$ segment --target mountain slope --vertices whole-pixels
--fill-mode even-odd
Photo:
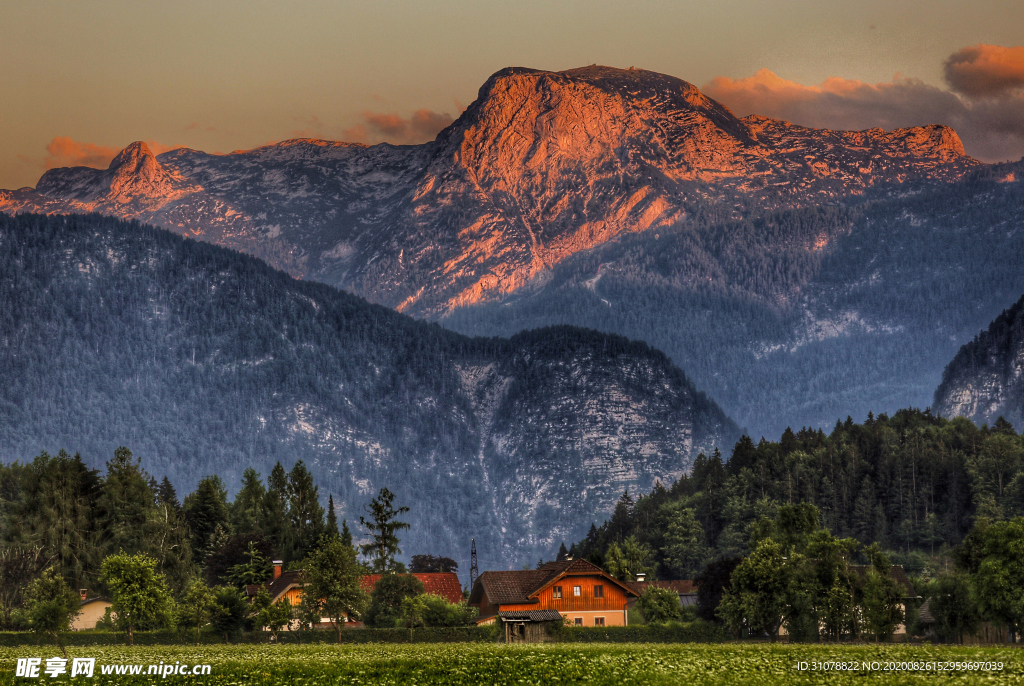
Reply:
[[[553,268],[568,257],[621,236],[680,222],[710,202],[729,218],[739,206],[772,207],[818,203],[885,184],[924,178],[955,179],[978,163],[965,155],[957,134],[945,126],[851,132],[814,130],[760,117],[738,118],[687,82],[650,71],[592,66],[559,73],[512,67],[492,75],[468,109],[433,142],[419,146],[362,146],[301,139],[225,156],[181,149],[154,158],[143,143],[130,145],[107,170],[55,169],[46,173],[35,190],[0,192],[0,211],[96,212],[143,221],[256,255],[296,275],[350,289],[372,300],[413,314],[437,316],[463,305],[498,300],[510,293],[544,283]]]
[[[624,488],[644,488],[681,475],[699,449],[730,446],[737,429],[662,353],[619,337],[566,327],[524,333],[509,339],[469,339],[317,283],[298,281],[250,257],[144,226],[94,215],[0,217],[0,459],[15,460],[66,447],[98,466],[120,445],[128,445],[157,477],[166,474],[187,490],[204,474],[219,473],[233,489],[248,464],[267,474],[274,461],[306,460],[325,495],[332,492],[344,515],[354,520],[376,489],[386,485],[413,509],[406,553],[426,550],[460,559],[471,535],[496,565],[526,562],[608,514]]]
[[[962,347],[945,369],[941,383],[935,391],[934,407],[937,412],[949,417],[964,416],[976,421],[992,424],[1001,416],[1016,427],[1024,426],[1024,296],[1011,307],[1003,312],[983,331]]]
[[[740,119],[684,81],[652,72],[592,66],[559,73],[515,68],[493,74],[461,117],[427,145],[395,147],[297,140],[225,156],[180,149],[153,158],[143,144],[133,144],[106,170],[50,170],[35,188],[0,193],[0,211],[101,212],[138,219],[261,257],[296,276],[345,287],[374,301],[472,335],[508,335],[537,326],[572,324],[646,340],[669,355],[754,435],[777,435],[788,425],[832,426],[836,418],[927,404],[954,350],[1024,289],[1019,206],[1022,172],[981,165],[965,155],[956,133],[944,126],[853,132],[817,130],[755,116]],[[951,299],[952,306],[936,308],[926,287]]]
[[[958,181],[897,196],[762,213],[745,219],[722,221],[709,214],[694,215],[685,222],[630,236],[572,257],[555,268],[545,286],[504,300],[458,309],[442,320],[446,326],[468,334],[503,335],[524,328],[566,323],[638,337],[667,353],[740,424],[757,436],[779,435],[787,426],[831,427],[840,418],[929,405],[943,369],[959,348],[1024,290],[1024,163],[982,167]]]

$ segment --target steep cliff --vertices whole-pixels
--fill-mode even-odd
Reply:
[[[970,342],[962,346],[957,354],[948,364],[943,374],[942,381],[935,393],[934,410],[946,417],[965,416],[977,422],[992,424],[1001,416],[1019,429],[1024,427],[1024,296],[1016,304],[1004,311],[983,331]]]

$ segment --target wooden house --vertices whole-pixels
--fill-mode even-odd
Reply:
[[[542,640],[539,626],[553,621],[564,622],[577,626],[621,626],[627,623],[626,613],[628,600],[637,596],[636,592],[598,567],[584,560],[566,560],[546,564],[535,570],[503,571],[486,571],[478,578],[469,598],[469,604],[479,608],[478,625],[501,622],[505,625],[506,641],[531,641]]]
[[[301,604],[304,584],[302,577],[303,570],[282,571],[283,562],[276,559],[273,563],[273,575],[265,584],[246,585],[245,592],[250,601],[254,598],[261,588],[266,588],[273,604],[287,598],[293,607]],[[425,593],[438,595],[453,603],[459,603],[465,599],[457,574],[450,573],[417,573],[412,575],[423,583]],[[359,584],[365,592],[372,593],[382,574],[363,575]],[[330,619],[324,616],[316,627],[326,627],[330,625]],[[361,627],[363,623],[351,620],[347,624],[356,627]]]

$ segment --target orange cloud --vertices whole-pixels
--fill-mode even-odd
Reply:
[[[999,96],[1024,87],[1024,46],[1010,47],[982,44],[964,48],[952,54],[945,63],[945,79],[953,90],[973,98]]]
[[[58,167],[83,166],[99,168],[106,168],[121,149],[84,142],[80,142],[67,137],[55,137],[46,146],[47,154],[42,163],[43,169],[50,169]]]
[[[891,81],[877,84],[833,77],[811,87],[782,78],[764,68],[752,76],[739,79],[719,76],[703,87],[703,91],[710,97],[722,102],[740,116],[756,114],[789,121],[804,126],[845,130],[860,130],[876,127],[889,129],[930,124],[944,124],[953,127],[959,134],[969,154],[987,162],[1021,158],[1024,154],[1024,94],[1006,89],[999,96],[976,100],[963,98],[954,93],[925,83],[919,79],[897,76]]]
[[[440,131],[453,122],[455,118],[448,113],[439,113],[426,109],[421,109],[414,112],[408,117],[403,117],[397,114],[366,111],[362,113],[362,122],[343,131],[343,136],[346,140],[365,143],[387,142],[395,144],[414,144],[426,142],[434,139]]]
[[[83,166],[97,168],[107,168],[114,157],[120,152],[121,148],[110,147],[87,142],[76,141],[69,137],[55,137],[46,146],[46,157],[42,160],[41,167],[46,170],[59,167]],[[182,146],[165,146],[156,141],[145,141],[155,156]]]

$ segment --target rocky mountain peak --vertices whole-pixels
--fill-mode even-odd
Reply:
[[[155,157],[147,144],[142,141],[136,141],[127,146],[113,158],[108,168],[113,171],[128,166],[133,166],[137,169],[142,169],[145,164],[149,161],[156,163]]]
[[[173,193],[175,184],[173,178],[159,163],[146,143],[138,141],[126,147],[113,159],[108,169],[110,176],[108,196],[113,202],[129,202],[136,198],[163,198]]]
[[[496,299],[543,282],[560,261],[626,234],[680,223],[695,204],[725,202],[741,193],[753,206],[774,207],[827,203],[876,185],[925,178],[951,181],[979,163],[966,156],[955,132],[942,126],[852,132],[813,129],[762,117],[740,118],[684,80],[647,70],[593,65],[559,72],[513,67],[499,70],[484,83],[475,102],[433,142],[419,146],[359,146],[321,141],[292,141],[222,156],[184,149],[155,157],[144,143],[134,143],[119,154],[108,170],[53,169],[40,180],[37,192],[0,193],[0,208],[9,211],[95,211],[144,220],[261,256],[299,276],[350,288],[377,302],[419,315],[440,316],[461,306]]]

